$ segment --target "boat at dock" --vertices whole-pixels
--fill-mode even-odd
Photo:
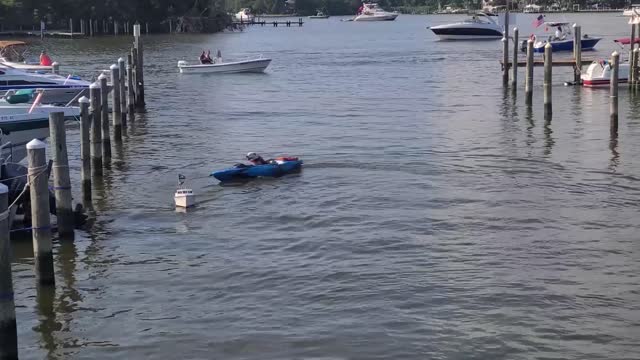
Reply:
[[[392,21],[396,19],[400,14],[396,12],[388,12],[384,10],[376,3],[363,3],[357,15],[353,19],[353,21]]]
[[[589,65],[586,71],[581,75],[582,85],[586,87],[607,87],[610,85],[611,75],[611,64],[605,60],[598,61],[595,61]],[[618,73],[618,83],[624,83],[628,82],[630,65],[629,62],[623,62],[619,64]]]
[[[17,69],[5,64],[0,66],[0,96],[4,95],[9,91],[14,90],[41,89],[48,90],[40,102],[44,104],[65,104],[72,100],[81,92],[87,90],[92,83],[82,80],[78,77],[70,75],[66,76],[49,73],[29,72]]]
[[[556,35],[550,35],[547,39],[539,40],[533,35],[534,44],[533,46],[534,52],[543,53],[547,43],[551,44],[553,52],[562,51],[573,51],[574,39],[569,22],[545,22],[546,28],[551,29],[557,29]],[[598,37],[593,37],[586,34],[581,38],[581,49],[584,51],[593,50],[596,45],[602,38]],[[521,50],[526,52],[527,40],[523,40],[521,43]]]
[[[10,66],[13,68],[25,71],[45,71],[52,72],[52,66],[48,65],[42,65],[37,61],[27,61],[25,58],[28,51],[28,44],[22,41],[0,41],[0,65],[5,65]]]
[[[177,66],[181,73],[216,73],[220,74],[229,73],[262,73],[269,65],[272,59],[259,57],[260,58],[228,62],[224,62],[221,57],[217,57],[212,64],[189,64],[185,61],[179,61]]]
[[[503,36],[502,27],[495,22],[492,18],[492,16],[482,12],[477,12],[469,18],[459,22],[429,27],[427,28],[429,29],[442,40],[490,40],[501,39]]]
[[[623,16],[636,16],[640,15],[640,4],[633,4],[629,7],[624,9],[623,12]]]

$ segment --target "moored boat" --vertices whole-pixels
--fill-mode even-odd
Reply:
[[[311,19],[325,19],[329,18],[329,15],[325,14],[324,12],[319,10],[320,11],[317,11],[316,15],[312,15],[308,17]]]
[[[571,29],[570,23],[566,22],[545,22],[546,27],[550,29],[556,29],[555,35],[550,35],[547,39],[539,40],[536,39],[535,34],[530,37],[534,41],[533,51],[542,54],[547,43],[551,44],[553,52],[562,51],[573,51],[574,39]],[[590,36],[586,34],[581,38],[581,49],[584,51],[592,50],[602,38]],[[527,40],[523,40],[520,47],[522,51],[526,51]]]
[[[471,17],[460,22],[428,27],[430,30],[442,40],[482,40],[501,39],[503,36],[502,28],[492,18],[492,16],[482,12],[477,12]]]
[[[611,78],[611,65],[608,61],[603,60],[599,61],[595,61],[589,65],[586,71],[581,75],[582,85],[586,87],[604,87],[609,86]],[[629,72],[630,66],[628,62],[619,63],[618,74],[618,83],[627,83],[629,76]]]
[[[251,22],[254,20],[254,16],[249,8],[243,8],[237,13],[236,13],[235,17],[237,21],[246,22]]]

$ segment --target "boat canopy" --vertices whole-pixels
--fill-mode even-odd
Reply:
[[[25,46],[28,44],[22,41],[0,41],[0,49],[15,46]]]

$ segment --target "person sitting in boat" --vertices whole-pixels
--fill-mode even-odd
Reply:
[[[564,35],[561,26],[558,26],[555,32],[555,39],[558,40],[562,40],[564,39]]]
[[[206,54],[205,53],[204,49],[202,53],[200,56],[200,60],[201,64],[211,64],[213,63],[210,57]]]
[[[249,152],[246,157],[249,162],[253,165],[264,165],[268,164],[272,161],[270,160],[265,160],[258,154],[254,152]]]
[[[45,50],[43,50],[40,55],[40,65],[45,66],[52,66],[52,62],[51,58],[47,55]]]

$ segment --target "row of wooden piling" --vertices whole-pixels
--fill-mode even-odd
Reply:
[[[80,109],[81,177],[83,202],[87,205],[91,203],[92,180],[102,178],[103,168],[108,165],[111,155],[111,132],[109,118],[108,99],[109,95],[107,78],[103,73],[97,82],[90,86],[89,98],[83,97],[79,100]],[[52,229],[49,210],[48,164],[46,157],[46,145],[42,141],[35,139],[27,144],[28,169],[27,173],[31,203],[32,231],[35,271],[38,286],[55,286],[52,245]],[[135,111],[144,108],[142,45],[138,28],[133,31],[136,37],[127,65],[121,57],[116,64],[110,66],[113,139],[115,145],[121,144],[123,132],[127,125],[127,114],[132,121]],[[8,189],[4,184],[0,184],[0,360],[18,360],[17,328],[11,267],[11,256],[9,230],[9,218]],[[64,112],[50,113],[49,121],[53,182],[56,205],[57,229],[59,241],[74,241],[74,215],[72,207],[72,195],[67,150]]]
[[[127,20],[121,21],[117,20],[97,19],[85,19],[75,20],[71,18],[69,20],[69,30],[71,34],[79,34],[85,36],[92,36],[112,34],[115,35],[128,35],[133,34],[136,25],[140,26],[141,25]],[[149,22],[144,22],[145,29],[145,33],[149,34]],[[75,32],[78,28],[75,27],[76,24],[79,24],[79,32]]]

